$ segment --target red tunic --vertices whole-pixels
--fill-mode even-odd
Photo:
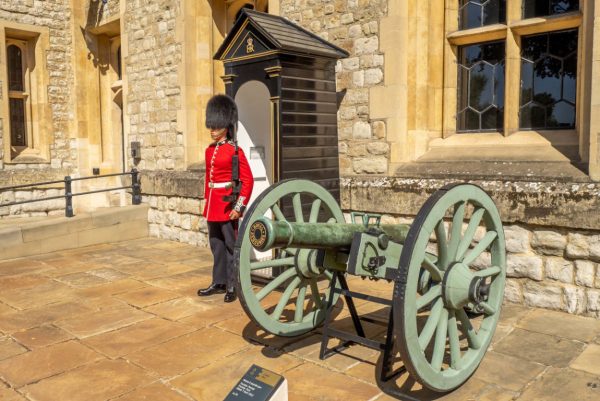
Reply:
[[[254,180],[248,162],[242,149],[238,147],[239,173],[239,179],[241,183],[241,187],[237,205],[224,201],[222,197],[232,195],[232,187],[224,188],[221,187],[211,188],[209,183],[214,183],[218,186],[231,182],[232,176],[232,157],[236,151],[232,141],[222,141],[220,142],[211,144],[205,151],[206,170],[205,185],[205,203],[203,215],[209,221],[228,221],[230,213],[235,205],[246,207],[251,196]]]

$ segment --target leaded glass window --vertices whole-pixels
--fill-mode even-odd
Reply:
[[[504,99],[505,64],[505,41],[463,46],[459,48],[458,85],[458,101],[457,130],[462,132],[475,131],[500,131],[503,127]]]
[[[506,20],[506,0],[460,0],[459,19],[459,26],[461,30],[475,28],[498,23],[504,23]]]
[[[7,67],[8,83],[9,105],[9,118],[10,124],[11,146],[20,147],[27,146],[26,114],[27,96],[25,84],[24,54],[22,48],[13,44],[7,45]]]
[[[523,18],[529,18],[559,14],[579,10],[579,0],[523,0]]]
[[[520,127],[524,129],[571,129],[575,127],[578,30],[573,30],[522,37],[521,67]]]
[[[11,98],[9,100],[10,130],[11,134],[11,146],[27,146],[26,135],[25,99]]]
[[[24,79],[23,68],[22,51],[18,46],[14,45],[9,45],[7,48],[8,79],[8,87],[9,91],[24,91]]]

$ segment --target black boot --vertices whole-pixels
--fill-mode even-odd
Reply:
[[[199,289],[197,293],[198,296],[207,296],[215,294],[221,294],[226,292],[226,285],[224,284],[218,284],[212,283],[210,286],[204,289]]]
[[[237,298],[235,287],[232,287],[227,289],[224,299],[224,302],[227,303],[234,302]]]

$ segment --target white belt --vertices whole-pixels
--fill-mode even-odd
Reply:
[[[230,188],[234,185],[233,184],[232,182],[220,182],[222,183],[209,182],[208,184],[209,188]]]

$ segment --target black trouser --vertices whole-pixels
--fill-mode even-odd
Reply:
[[[234,287],[235,283],[233,254],[237,233],[238,220],[229,221],[215,222],[208,222],[209,242],[214,259],[213,268],[213,284],[226,284],[228,289]]]

